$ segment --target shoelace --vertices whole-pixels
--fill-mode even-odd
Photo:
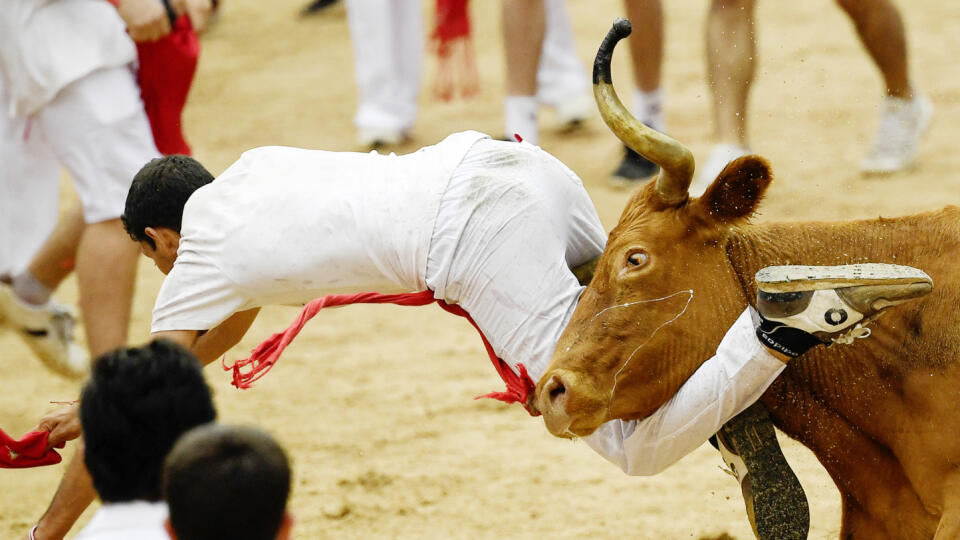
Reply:
[[[741,481],[739,474],[729,467],[721,465],[718,465],[718,468],[723,472],[729,475],[739,482]]]
[[[863,326],[859,323],[846,332],[832,339],[832,342],[846,345],[850,345],[857,339],[861,339],[869,337],[872,333],[871,329]]]

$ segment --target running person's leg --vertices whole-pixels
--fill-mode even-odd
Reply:
[[[50,301],[53,289],[70,272],[76,245],[75,234],[72,248],[63,249],[63,233],[71,229],[69,216],[56,228],[60,195],[60,165],[31,119],[0,114],[0,220],[0,321],[5,320],[43,362],[56,372],[73,378],[84,373],[89,362],[87,353],[73,341],[74,318],[70,309]],[[37,270],[31,263],[38,251],[50,251],[52,246],[56,248],[57,264]],[[0,76],[0,102],[6,102],[5,82]],[[48,239],[52,231],[58,240],[51,243]]]
[[[578,57],[573,33],[566,7],[566,0],[545,0],[545,30],[541,57],[537,72],[537,97],[540,103],[554,109],[554,120],[557,127],[562,131],[574,130],[594,112],[595,108],[590,81],[583,63]]]
[[[68,86],[36,116],[37,123],[58,158],[70,172],[82,204],[86,223],[78,250],[77,263],[81,310],[84,316],[88,347],[93,357],[126,343],[138,252],[124,230],[119,218],[123,211],[126,194],[134,175],[147,161],[158,156],[133,74],[126,66],[94,72]],[[63,537],[95,495],[90,477],[83,466],[83,445],[79,445],[48,509],[38,523],[37,538]]]
[[[99,70],[70,85],[36,116],[54,152],[71,173],[83,207],[85,225],[78,249],[77,262],[81,310],[84,315],[88,347],[93,358],[126,343],[138,251],[123,229],[120,218],[132,178],[144,163],[158,156],[133,74],[127,67]]]

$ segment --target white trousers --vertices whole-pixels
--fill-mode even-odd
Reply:
[[[566,8],[566,0],[545,0],[546,26],[537,76],[537,98],[540,103],[554,108],[567,100],[590,92],[590,80],[582,63],[577,54],[573,33]]]
[[[357,89],[357,106],[354,122],[356,128],[369,130],[406,131],[412,128],[416,119],[423,67],[424,39],[423,11],[420,0],[346,0],[347,15],[354,55],[354,66]],[[569,98],[589,91],[590,82],[582,62],[578,57],[564,0],[545,0],[546,16],[546,29],[537,78],[539,100],[549,106],[556,106]]]
[[[420,0],[346,0],[347,17],[354,54],[354,67],[357,86],[357,106],[354,122],[358,129],[405,131],[412,127],[416,117],[422,70],[424,47],[423,13]]]
[[[425,281],[436,297],[462,306],[471,316],[491,343],[496,353],[512,367],[521,362],[536,377],[543,372],[583,289],[570,269],[601,255],[606,234],[581,180],[558,160],[538,147],[529,144],[483,139],[474,144],[457,167],[441,200],[426,264]]]
[[[57,220],[60,189],[60,168],[55,157],[39,137],[30,136],[27,119],[20,117],[9,117],[5,111],[6,107],[0,107],[0,274],[13,274],[23,270],[55,226]],[[7,104],[8,96],[2,71],[0,71],[0,104]]]

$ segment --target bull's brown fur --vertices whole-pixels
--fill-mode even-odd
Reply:
[[[765,162],[753,156],[732,163],[702,197],[675,207],[661,204],[652,188],[641,189],[632,198],[615,230],[538,390],[553,373],[563,373],[569,382],[565,404],[574,433],[585,434],[609,418],[644,418],[668,400],[703,361],[712,355],[725,331],[748,303],[755,303],[754,273],[764,266],[785,264],[830,265],[872,261],[904,264],[922,268],[934,279],[934,291],[924,299],[888,311],[872,325],[872,336],[851,346],[819,348],[792,363],[760,399],[770,410],[777,426],[812,450],[835,481],[843,498],[842,538],[959,538],[960,530],[960,273],[953,267],[960,259],[960,208],[954,207],[901,218],[829,223],[753,224],[747,223],[770,180]],[[653,330],[678,312],[678,304],[662,301],[627,309],[601,310],[640,299],[659,298],[684,288],[694,290],[688,309],[675,322]],[[641,249],[649,255],[649,263],[638,269],[625,263],[630,253]]]

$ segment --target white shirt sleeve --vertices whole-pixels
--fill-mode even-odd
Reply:
[[[164,281],[158,294],[153,312],[151,332],[178,330],[208,330],[215,327],[235,313],[248,308],[246,298],[240,294],[236,286],[216,265],[193,253],[181,251],[173,268]]]
[[[650,416],[640,421],[611,421],[604,424],[594,433],[584,439],[589,446],[630,475],[650,476],[659,473],[699,446],[720,429],[723,424],[755,402],[787,365],[775,357],[756,339],[751,313],[752,308],[748,307],[727,332],[713,357],[706,361],[683,385],[673,397]]]

